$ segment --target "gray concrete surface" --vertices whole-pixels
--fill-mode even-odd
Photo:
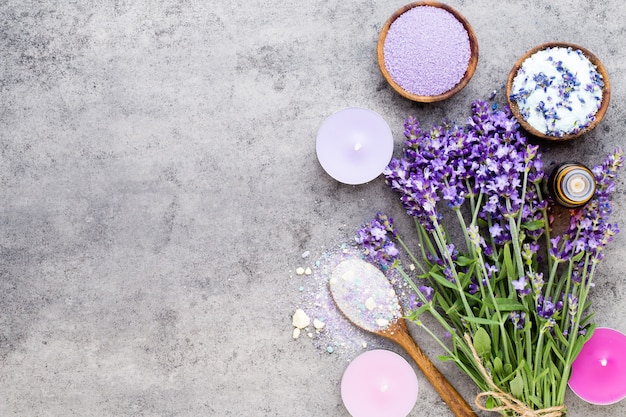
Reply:
[[[612,99],[607,115],[597,130],[572,143],[541,147],[546,159],[576,158],[593,165],[626,137],[626,13],[621,0],[511,1],[449,0],[471,22],[479,38],[480,58],[475,76],[463,91],[448,101],[426,105],[412,103],[395,94],[383,81],[375,61],[375,41],[384,22],[404,1],[186,0],[2,0],[0,10],[0,416],[347,416],[340,399],[339,379],[355,351],[328,353],[306,336],[292,341],[291,313],[306,301],[307,276],[296,275],[296,267],[316,267],[316,261],[351,239],[354,230],[381,208],[401,217],[381,179],[362,186],[341,186],[324,173],[315,156],[315,135],[324,117],[347,106],[362,106],[381,113],[393,129],[397,153],[402,143],[402,120],[413,114],[427,125],[444,118],[465,118],[471,101],[499,90],[516,58],[538,43],[559,40],[584,45],[603,61],[611,77]],[[624,330],[626,234],[620,234],[609,249],[592,296],[598,324]],[[569,417],[626,416],[626,402],[604,407],[588,405],[568,392]],[[410,416],[452,415],[420,374],[419,404]],[[468,379],[452,366],[440,367],[470,402],[477,392]],[[622,176],[617,185],[615,219],[625,218],[626,185]],[[429,339],[415,334],[433,358],[439,351]],[[372,338],[368,347],[396,348]]]

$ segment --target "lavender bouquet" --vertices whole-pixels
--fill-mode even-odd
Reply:
[[[549,201],[543,189],[545,175],[537,146],[528,143],[508,109],[498,111],[483,101],[472,103],[472,115],[463,127],[449,122],[422,132],[417,120],[409,117],[405,124],[406,147],[401,158],[392,160],[384,172],[387,184],[399,195],[402,206],[413,219],[416,227],[413,250],[398,232],[391,218],[381,213],[357,232],[356,239],[366,259],[380,266],[383,271],[393,268],[403,275],[413,291],[408,318],[435,338],[445,353],[439,359],[452,361],[475,382],[481,392],[475,399],[479,408],[507,415],[531,415],[557,417],[565,414],[564,399],[572,363],[594,330],[589,295],[598,263],[604,256],[603,250],[618,231],[617,225],[608,221],[611,210],[610,195],[615,187],[615,176],[624,159],[622,149],[617,149],[593,170],[597,186],[593,199],[582,208],[570,211],[569,227],[559,235],[553,235]],[[443,340],[421,320],[424,313],[431,314],[451,338]]]

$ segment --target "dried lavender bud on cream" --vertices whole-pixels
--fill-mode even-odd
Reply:
[[[563,47],[552,47],[537,52],[525,59],[514,78],[510,97],[517,105],[523,118],[535,129],[547,135],[559,137],[576,133],[585,128],[593,121],[602,101],[602,90],[604,83],[594,64],[579,50]]]
[[[333,271],[329,283],[330,291],[335,302],[344,315],[357,326],[365,330],[373,332],[384,330],[395,320],[403,316],[397,295],[390,282],[380,270],[373,265],[361,259],[355,258],[345,260],[338,264]]]

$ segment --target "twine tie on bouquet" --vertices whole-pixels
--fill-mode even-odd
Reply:
[[[483,365],[481,360],[473,344],[470,335],[465,333],[464,337],[471,351],[477,365],[480,371],[491,390],[479,393],[475,399],[475,403],[478,408],[484,411],[498,412],[505,411],[515,412],[520,417],[561,417],[565,415],[566,407],[563,405],[536,410],[532,409],[527,405],[512,395],[501,390],[495,383]],[[488,408],[483,405],[482,399],[492,397],[503,405],[491,408]]]

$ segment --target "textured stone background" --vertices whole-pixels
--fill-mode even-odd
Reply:
[[[465,119],[472,100],[499,91],[516,59],[532,46],[549,41],[568,41],[587,47],[605,63],[612,83],[611,107],[597,130],[571,143],[541,146],[546,161],[576,158],[593,166],[626,135],[626,90],[625,11],[622,0],[506,1],[449,1],[471,21],[479,39],[480,61],[474,78],[463,91],[448,101],[426,105],[412,103],[395,94],[384,82],[375,63],[375,46],[382,24],[403,1],[189,0],[2,0],[0,6],[0,416],[347,416],[340,399],[339,380],[353,352],[328,354],[307,337],[292,341],[290,317],[301,301],[305,277],[295,275],[296,266],[315,266],[315,261],[351,238],[354,230],[380,208],[402,218],[381,178],[359,187],[340,185],[322,171],[315,156],[315,136],[321,122],[334,111],[350,106],[364,106],[380,113],[392,127],[398,152],[402,142],[402,120],[415,114],[426,126],[441,119]],[[625,234],[613,242],[600,269],[593,299],[598,324],[625,331]],[[607,407],[589,406],[568,393],[569,417],[625,416],[626,402]],[[452,415],[420,374],[420,402],[410,416]],[[469,402],[477,391],[455,367],[440,366]],[[619,179],[614,218],[624,219],[626,185]],[[416,335],[433,358],[440,352],[429,339]],[[371,338],[370,346],[394,347]]]

